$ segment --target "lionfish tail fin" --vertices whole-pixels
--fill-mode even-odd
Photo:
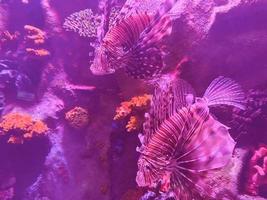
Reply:
[[[245,110],[246,106],[246,99],[245,94],[240,85],[232,79],[221,76],[215,79],[214,79],[206,90],[204,96],[208,103],[208,106],[227,105],[236,107],[240,109]]]

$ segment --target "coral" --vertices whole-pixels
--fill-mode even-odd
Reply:
[[[138,116],[131,116],[126,126],[126,130],[129,132],[131,132],[137,130],[139,127],[140,129],[140,119],[139,121]]]
[[[26,48],[26,52],[27,52],[31,55],[41,57],[45,57],[50,55],[50,52],[48,50],[44,49],[40,49]]]
[[[143,118],[144,113],[148,108],[150,105],[151,100],[152,96],[147,94],[145,94],[141,96],[136,96],[129,100],[130,101],[125,101],[120,104],[120,105],[116,110],[116,115],[114,116],[114,120],[120,120],[125,118],[130,115],[131,115],[128,122],[126,126],[126,130],[129,132],[135,131],[139,129],[141,126],[144,120],[144,116]]]
[[[85,37],[96,37],[97,35],[97,29],[100,25],[101,20],[100,16],[96,15],[94,15],[91,9],[86,9],[78,12],[76,12],[67,17],[64,22],[63,27],[66,31],[72,31],[77,32],[80,36]]]
[[[256,150],[255,151],[249,163],[249,173],[248,182],[246,188],[246,192],[251,195],[259,195],[259,188],[264,185],[267,185],[267,146],[265,145],[263,145]]]
[[[80,129],[84,128],[88,125],[89,121],[89,114],[87,110],[81,107],[76,107],[72,109],[65,114],[65,118],[71,127],[76,129]]]
[[[25,25],[24,28],[27,33],[26,38],[27,39],[31,41],[36,45],[44,44],[46,39],[46,33],[40,29],[36,27],[29,25]]]
[[[117,17],[120,11],[121,7],[115,6],[111,8],[109,18],[109,29],[113,27],[116,21],[116,17]]]
[[[43,122],[39,120],[34,120],[30,115],[17,113],[10,113],[4,116],[3,116],[2,120],[0,124],[1,136],[8,136],[8,143],[16,144],[20,144],[24,143],[24,140],[30,140],[31,138],[43,136],[47,134],[48,129],[47,125]]]
[[[24,28],[26,32],[27,32],[25,37],[26,41],[25,51],[30,55],[33,56],[42,57],[46,57],[50,55],[50,51],[49,51],[43,47],[45,45],[47,38],[46,33],[40,29],[36,27],[29,25],[25,25]]]
[[[153,95],[143,94],[145,95],[133,97],[131,100],[122,102],[118,108],[116,110],[116,114],[114,118],[114,120],[116,120],[124,118],[134,111],[135,110],[143,110],[147,109],[150,104],[150,103],[152,96]]]

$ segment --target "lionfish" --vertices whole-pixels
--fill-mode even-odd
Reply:
[[[101,75],[114,73],[117,69],[124,68],[126,73],[132,77],[140,79],[152,78],[153,77],[160,74],[165,65],[164,62],[164,57],[166,53],[162,40],[172,32],[172,27],[171,18],[168,14],[178,0],[164,0],[159,9],[155,14],[144,12],[132,11],[132,5],[126,3],[122,10],[116,18],[115,22],[107,32],[99,46],[95,47],[95,57],[90,69],[94,75]]]
[[[193,89],[187,82],[180,80],[174,83],[167,88],[163,89],[157,88],[152,101],[151,111],[146,116],[146,121],[144,124],[144,134],[140,135],[141,147],[137,147],[137,151],[141,153],[138,163],[138,170],[136,178],[138,186],[142,187],[159,188],[161,192],[172,194],[175,199],[183,200],[204,199],[208,196],[209,189],[203,178],[210,170],[217,169],[224,167],[230,160],[236,143],[232,138],[228,132],[229,128],[215,119],[210,113],[209,108],[211,106],[224,105],[233,106],[244,110],[246,105],[245,95],[238,83],[228,78],[222,77],[215,78],[206,90],[203,97],[195,97]]]

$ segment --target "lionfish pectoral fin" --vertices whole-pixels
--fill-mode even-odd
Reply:
[[[164,67],[164,55],[167,53],[163,49],[161,44],[162,40],[165,36],[170,35],[172,27],[170,18],[166,16],[161,19],[147,34],[145,30],[141,35],[140,38],[136,45],[132,50],[128,52],[127,59],[128,57],[128,62],[126,66],[126,73],[135,78],[145,79],[146,78],[150,78],[157,75],[161,72]]]
[[[240,109],[244,110],[246,106],[246,99],[245,94],[241,87],[238,83],[231,79],[220,76],[211,82],[211,83],[205,92],[204,97],[207,101],[209,106],[223,105],[227,105],[236,107]]]

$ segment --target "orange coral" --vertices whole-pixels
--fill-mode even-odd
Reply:
[[[76,107],[72,109],[65,114],[65,118],[68,122],[70,126],[76,129],[80,129],[86,127],[88,125],[89,121],[89,115],[88,111],[81,107]]]
[[[126,130],[129,132],[135,131],[136,130],[141,126],[140,121],[138,117],[139,116],[131,116],[126,126]]]
[[[31,47],[25,48],[26,52],[33,56],[41,57],[45,57],[50,55],[50,52],[47,50],[39,46],[44,46],[45,43],[47,38],[46,33],[40,29],[36,27],[29,25],[25,25],[24,28],[26,32],[27,32],[25,37],[27,45]]]
[[[126,101],[121,103],[120,105],[121,106],[116,109],[116,114],[114,118],[114,120],[122,119],[123,118],[127,116],[131,113],[132,113],[134,109],[139,110],[143,110],[147,108],[150,104],[150,103],[152,96],[153,95],[143,94],[145,95],[133,97],[130,101]]]
[[[26,52],[30,53],[30,54],[35,56],[42,57],[49,56],[50,54],[50,52],[48,50],[44,49],[40,49],[26,48]]]
[[[11,113],[4,116],[0,124],[1,135],[4,136],[9,136],[8,143],[17,144],[22,144],[26,138],[28,140],[34,137],[36,137],[46,135],[48,128],[46,124],[39,120],[33,120],[31,116],[26,114],[12,113]]]
[[[33,41],[33,43],[37,45],[44,44],[46,39],[46,33],[40,29],[36,27],[29,25],[25,25],[24,28],[27,32],[27,34],[26,38],[29,40]]]
[[[114,118],[114,120],[117,120],[122,119],[128,116],[133,113],[137,113],[134,115],[130,116],[130,118],[126,126],[126,128],[128,132],[135,131],[140,128],[143,120],[143,115],[144,111],[146,111],[150,105],[152,95],[145,94],[143,95],[134,97],[128,101],[126,101],[122,102],[118,108],[116,110],[116,114]]]

